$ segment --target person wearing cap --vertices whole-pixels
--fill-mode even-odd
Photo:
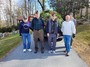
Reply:
[[[47,22],[46,27],[47,34],[49,47],[49,53],[55,53],[56,46],[57,34],[59,35],[58,32],[58,25],[57,18],[55,12],[51,12],[50,14],[50,18]]]
[[[31,36],[29,32],[29,29],[31,29],[30,23],[29,23],[27,18],[25,17],[23,17],[23,21],[21,23],[20,21],[19,28],[19,33],[22,38],[23,44],[23,52],[26,52],[28,50],[30,52],[33,50],[30,48],[31,42]]]
[[[44,30],[43,32],[44,26],[44,21],[43,21],[41,17],[40,19],[40,15],[38,11],[37,10],[31,24],[33,31],[34,40],[35,48],[35,52],[33,53],[37,53],[39,48],[38,47],[38,38],[40,40],[41,44],[41,53],[44,53]]]
[[[76,36],[75,35],[76,33],[76,29],[74,23],[71,21],[70,16],[71,15],[66,15],[65,19],[67,19],[62,23],[62,27],[61,30],[63,34],[64,41],[66,50],[66,56],[69,56],[70,48],[70,46],[72,35]]]

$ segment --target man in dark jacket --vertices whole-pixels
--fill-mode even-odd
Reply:
[[[58,23],[56,19],[58,17],[56,17],[54,12],[52,13],[51,14],[51,18],[47,21],[46,28],[48,39],[49,49],[49,53],[55,53],[56,44],[57,34],[59,35],[58,32]]]
[[[19,33],[21,37],[22,35],[23,47],[23,52],[26,52],[27,48],[29,52],[33,51],[30,49],[31,41],[31,36],[29,32],[29,29],[31,29],[30,23],[28,22],[27,18],[24,17],[22,22],[20,22],[19,27]],[[26,41],[27,39],[27,43]]]
[[[39,38],[41,42],[41,53],[44,53],[44,35],[43,31],[44,27],[44,23],[42,19],[40,17],[38,11],[36,11],[35,16],[32,21],[31,25],[34,33],[34,37],[35,47],[35,52],[33,53],[37,53],[38,51],[38,45],[37,44]]]

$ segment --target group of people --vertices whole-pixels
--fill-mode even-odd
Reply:
[[[31,39],[30,28],[33,32],[34,43],[35,47],[34,45],[35,51],[34,53],[37,53],[39,48],[38,49],[38,45],[37,42],[38,44],[38,39],[40,40],[41,44],[41,53],[44,53],[45,49],[44,40],[44,25],[45,27],[43,19],[41,18],[39,12],[37,11],[36,10],[35,15],[31,22],[28,22],[28,19],[25,17],[24,17],[22,22],[20,22],[19,27],[19,31],[21,38],[22,36],[23,46],[23,52],[29,51],[30,52],[32,51],[31,46]],[[55,12],[51,12],[50,15],[50,17],[47,21],[46,25],[46,29],[48,40],[49,49],[49,53],[55,53],[56,47],[57,36],[59,35],[59,26],[57,21],[57,17]],[[72,20],[70,15],[66,15],[65,19],[66,19],[62,24],[61,30],[63,34],[64,41],[66,50],[66,56],[69,56],[70,49],[70,45],[71,43],[72,37],[75,37],[76,32],[75,25],[73,19]]]

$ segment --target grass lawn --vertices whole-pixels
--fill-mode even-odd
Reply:
[[[86,61],[86,62],[89,66],[90,67],[90,24],[83,24],[85,25],[81,25],[77,26],[77,34],[73,42],[73,47],[78,53],[81,58]]]
[[[21,39],[17,33],[16,35],[14,35],[4,38],[0,40],[0,59],[4,57],[7,53],[18,45],[21,41]]]

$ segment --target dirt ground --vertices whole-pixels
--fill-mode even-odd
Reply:
[[[71,46],[75,49],[73,50],[76,50],[79,55],[88,65],[88,67],[90,67],[90,46],[88,45],[84,45],[87,43],[83,43],[77,40],[74,40],[73,42],[73,46]]]

